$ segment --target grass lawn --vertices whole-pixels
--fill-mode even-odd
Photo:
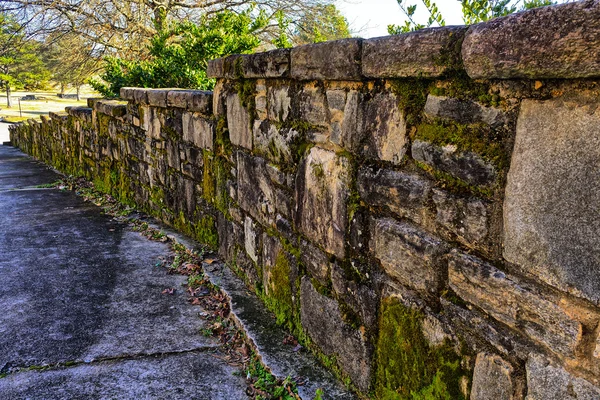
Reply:
[[[81,93],[81,102],[74,99],[62,99],[57,96],[57,91],[33,92],[22,92],[20,91],[12,93],[13,104],[13,108],[7,108],[6,95],[0,97],[0,119],[4,119],[7,122],[16,122],[31,118],[37,118],[42,115],[46,115],[50,112],[64,111],[65,107],[72,106],[87,106],[87,98],[92,97],[101,97],[97,93],[90,89],[84,89]],[[21,110],[19,110],[19,103],[18,99],[27,95],[35,95],[37,100],[21,100]]]

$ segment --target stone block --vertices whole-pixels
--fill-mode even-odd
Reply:
[[[133,88],[134,101],[138,104],[144,104],[144,105],[148,104],[147,91],[147,89],[141,88]]]
[[[180,89],[176,89],[168,91],[167,96],[167,107],[173,107],[178,108],[187,109],[188,105],[188,95],[186,90]]]
[[[362,96],[359,91],[355,90],[335,89],[326,91],[327,100],[329,108],[331,133],[330,136],[330,141],[346,149],[351,152],[356,152],[360,150],[360,145],[362,141],[363,131],[360,125],[361,107]]]
[[[278,316],[279,322],[284,322],[280,319],[284,317],[288,319],[292,317],[293,310],[297,308],[298,301],[297,297],[298,289],[297,285],[298,271],[298,266],[297,259],[286,251],[283,247],[279,239],[264,233],[262,238],[263,246],[263,285],[266,295],[275,300],[275,311]]]
[[[130,87],[122,87],[120,90],[120,98],[124,100],[133,101],[135,100],[135,93],[134,88]],[[88,107],[93,107],[93,105],[90,105],[88,101]]]
[[[327,355],[336,357],[339,367],[350,377],[355,385],[363,392],[368,392],[371,378],[371,359],[372,351],[371,347],[360,330],[356,330],[344,322],[337,302],[317,292],[307,277],[303,277],[301,284],[301,324],[316,345]]]
[[[219,117],[225,117],[226,115],[227,92],[225,84],[221,81],[217,81],[213,90],[212,103],[212,112],[214,116]]]
[[[361,119],[363,131],[368,140],[366,155],[371,158],[376,158],[396,164],[400,164],[406,152],[406,145],[408,141],[405,117],[399,109],[397,96],[390,91],[376,93],[364,106],[364,113]]]
[[[376,327],[377,319],[378,300],[379,300],[377,292],[366,284],[357,282],[348,278],[348,274],[344,270],[338,263],[333,263],[331,267],[331,279],[332,287],[338,299],[343,301],[361,318],[362,322],[367,329],[372,330]]]
[[[371,221],[371,234],[370,249],[373,254],[381,263],[387,274],[406,286],[435,297],[446,284],[447,276],[447,269],[444,257],[449,247],[439,239],[431,236],[413,225],[388,218],[375,219]]]
[[[497,172],[495,167],[475,153],[468,151],[462,152],[457,150],[457,146],[449,145],[441,147],[428,142],[416,140],[412,144],[412,157],[416,160],[453,176],[473,185],[492,185],[496,182]]]
[[[490,203],[481,199],[455,196],[441,189],[433,189],[433,196],[432,196],[436,211],[436,222],[471,246],[484,245],[489,238],[490,228],[490,221],[492,212]]]
[[[317,279],[322,285],[328,285],[330,278],[330,274],[331,264],[327,255],[318,248],[306,240],[301,240],[300,253],[301,251],[300,259],[310,276]]]
[[[275,226],[277,214],[282,214],[285,219],[291,217],[291,208],[292,196],[281,188],[277,187],[271,179],[267,165],[267,161],[263,158],[250,156],[242,152],[237,152],[237,196],[238,202],[241,208],[246,211],[254,218],[264,226]]]
[[[464,124],[478,123],[480,122],[485,123],[493,127],[499,127],[503,125],[507,122],[507,117],[503,111],[494,107],[487,107],[473,101],[441,96],[430,95],[428,95],[424,110],[425,114],[431,118],[449,119]]]
[[[504,17],[491,20],[485,23],[470,26],[462,46],[462,56],[465,68],[470,77],[503,79],[518,78],[534,79],[553,78],[563,79],[593,77],[600,76],[600,27],[597,22],[600,18],[600,4],[596,1],[583,1],[552,7],[542,7]]]
[[[315,243],[319,243],[325,251],[343,259],[345,255],[344,241],[347,224],[347,202],[349,197],[350,173],[350,167],[348,159],[326,150],[314,146],[305,159],[301,163],[296,180],[296,224],[301,232],[309,239]]]
[[[296,47],[291,50],[291,78],[299,80],[342,80],[349,81],[362,79],[361,70],[361,57],[362,39],[344,39]]]
[[[533,340],[545,346],[551,351],[563,356],[570,357],[574,356],[576,348],[582,337],[583,324],[572,318],[568,311],[562,308],[562,304],[559,299],[543,293],[536,287],[503,272],[475,257],[453,250],[450,256],[448,268],[450,286],[456,294],[466,301],[480,308],[497,320],[513,328],[521,330]]]
[[[188,91],[188,96],[187,111],[198,112],[207,116],[212,116],[212,110],[213,98],[212,92],[208,91],[194,90]]]
[[[161,124],[160,119],[156,111],[156,109],[148,106],[140,106],[141,128],[145,131],[148,138],[155,139],[160,139],[161,129]]]
[[[244,244],[246,252],[250,258],[253,262],[258,263],[262,252],[261,244],[262,240],[262,231],[258,225],[249,217],[245,217],[244,222]]]
[[[460,64],[460,45],[466,31],[466,27],[442,27],[425,29],[405,34],[370,39],[363,41],[362,66],[362,73],[365,77],[374,78],[435,77],[441,76],[446,71],[456,69]]]
[[[270,51],[241,56],[241,72],[244,78],[285,78],[289,76],[290,70],[290,49],[276,49]]]
[[[297,131],[291,128],[280,128],[268,121],[255,120],[253,129],[254,145],[255,154],[261,155],[278,164],[293,164],[292,152],[290,147],[293,142],[299,135]]]
[[[600,262],[600,180],[600,136],[597,131],[600,124],[600,101],[581,97],[574,101],[556,99],[544,101],[524,100],[519,115],[515,145],[507,181],[504,209],[504,255],[505,259],[520,266],[523,270],[551,285],[600,304],[600,280],[597,275]]]
[[[297,113],[297,118],[307,122],[312,125],[323,126],[328,126],[329,122],[327,105],[326,104],[326,98],[324,90],[317,84],[313,83],[309,83],[302,88],[293,99],[294,101],[291,106],[291,109]]]
[[[526,365],[527,385],[528,390],[526,400],[546,400],[550,399],[571,400],[596,400],[600,398],[600,388],[591,384],[586,380],[572,375],[563,368],[551,362],[541,355],[532,354],[529,358]]]
[[[384,169],[374,169],[366,167],[359,170],[357,180],[357,187],[363,201],[373,207],[381,207],[386,208],[401,217],[406,217],[418,223],[422,221],[427,211],[427,203],[431,195],[432,186],[431,182],[418,175],[409,173]]]
[[[192,143],[197,147],[209,150],[213,150],[214,138],[214,127],[211,121],[207,120],[203,115],[197,112],[186,112],[188,111],[182,113],[183,140]]]
[[[252,150],[253,144],[252,133],[250,126],[250,116],[248,110],[243,106],[240,98],[237,93],[230,93],[227,97],[227,121],[230,138],[232,144]]]
[[[225,77],[225,66],[224,68],[225,58],[216,58],[218,59],[209,60],[207,64],[207,68],[206,73],[208,78],[221,78]]]
[[[287,86],[275,86],[269,85],[267,88],[267,115],[270,120],[282,122],[286,121],[290,112],[291,102],[291,98],[289,92],[291,87]]]
[[[165,108],[167,107],[167,97],[168,89],[147,89],[148,105],[156,107],[160,107]]]
[[[518,398],[514,396],[515,389],[512,376],[514,369],[510,364],[497,355],[485,353],[478,353],[475,362],[470,400],[517,400]]]

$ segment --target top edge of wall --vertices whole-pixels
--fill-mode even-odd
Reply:
[[[346,39],[246,55],[236,55],[209,61],[207,71],[208,77],[229,79],[248,78],[289,78],[299,80],[331,80],[360,81],[366,79],[391,78],[437,78],[449,72],[464,70],[473,79],[566,79],[600,77],[600,0],[588,0],[578,2],[538,8],[470,26],[454,26],[425,29],[405,34],[367,39]]]
[[[181,108],[193,112],[197,112],[208,115],[212,114],[212,99],[213,93],[209,91],[169,88],[159,89],[124,87],[120,89],[120,98],[124,100],[132,101],[136,103],[157,107],[164,107]]]

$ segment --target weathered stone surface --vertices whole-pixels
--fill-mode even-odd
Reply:
[[[291,215],[291,208],[292,196],[274,184],[269,173],[266,160],[262,158],[249,156],[241,151],[237,153],[237,197],[240,207],[248,213],[264,226],[274,226],[278,212],[288,219]]]
[[[433,199],[436,209],[436,222],[471,245],[483,244],[487,239],[490,230],[491,206],[487,201],[475,198],[467,198],[455,196],[443,190],[437,189],[433,189]]]
[[[148,101],[148,105],[157,107],[161,107],[163,108],[167,107],[167,97],[168,89],[146,89],[147,97]]]
[[[310,275],[318,280],[321,284],[325,285],[329,284],[331,264],[327,255],[320,250],[315,246],[306,240],[302,240],[300,249],[301,253],[300,259]]]
[[[250,126],[250,117],[249,113],[242,104],[240,97],[237,93],[230,93],[227,97],[227,121],[231,143],[237,146],[240,146],[252,150],[253,142],[252,132]]]
[[[432,186],[431,182],[418,175],[409,173],[384,169],[376,170],[368,167],[359,169],[357,180],[357,187],[362,199],[371,206],[376,207],[385,207],[396,214],[401,217],[407,217],[418,223],[422,222],[423,217],[426,212],[426,205],[431,193]]]
[[[244,78],[284,78],[289,76],[290,68],[290,49],[278,49],[270,51],[241,56],[241,71]]]
[[[253,262],[258,263],[262,250],[261,245],[262,233],[259,227],[254,222],[250,217],[246,217],[244,221],[244,243],[246,252],[250,258]]]
[[[462,55],[467,73],[473,78],[498,78],[502,79],[513,78],[579,78],[600,76],[600,27],[597,22],[600,18],[600,4],[594,0],[589,0],[552,7],[542,7],[501,18],[494,19],[482,24],[471,25],[465,37],[462,48]]]
[[[172,107],[186,109],[188,106],[188,96],[185,90],[181,89],[176,89],[168,91],[167,96],[167,106]]]
[[[359,91],[355,90],[336,89],[334,90],[328,90],[326,93],[330,116],[330,141],[345,148],[349,151],[354,152],[360,150],[360,146],[363,132],[360,125],[360,117],[361,113],[360,104],[362,97]]]
[[[126,113],[126,104],[123,102],[112,100],[103,100],[95,102],[94,106],[94,110],[103,114],[114,117],[118,118],[123,117]]]
[[[564,400],[596,400],[600,398],[600,388],[581,378],[576,377],[570,374],[561,367],[552,363],[544,357],[540,355],[532,354],[529,358],[526,365],[528,393],[526,399],[529,400],[538,400],[557,399]]]
[[[134,88],[130,87],[122,87],[120,90],[120,97],[124,100],[132,101],[135,100],[135,93]],[[89,107],[93,107],[93,105],[90,105],[88,100],[88,105]]]
[[[366,339],[359,330],[355,330],[343,321],[338,303],[334,300],[320,294],[314,288],[307,277],[303,277],[301,284],[301,322],[311,338],[327,355],[335,355],[339,365],[352,379],[355,384],[364,392],[368,390],[371,377],[371,367],[370,362],[372,351]]]
[[[378,295],[374,289],[365,284],[358,283],[348,278],[347,274],[339,264],[333,263],[331,269],[331,279],[332,287],[338,298],[345,302],[353,311],[359,315],[364,325],[368,329],[374,329],[377,321]],[[351,263],[354,264],[353,260]]]
[[[482,122],[494,127],[502,126],[507,120],[506,116],[502,110],[492,107],[487,107],[473,101],[441,96],[430,95],[428,95],[424,110],[426,115],[433,118],[450,119],[463,124]]]
[[[155,108],[150,107],[146,106],[140,106],[141,127],[146,133],[149,138],[158,139],[160,138],[161,128],[160,120]]]
[[[429,345],[434,346],[438,346],[443,345],[445,341],[452,341],[452,335],[448,331],[447,327],[435,316],[428,313],[426,313],[421,323],[421,330],[423,334]]]
[[[211,116],[212,105],[213,101],[212,92],[209,91],[193,90],[188,91],[188,95],[187,110],[189,111],[202,113],[206,116]]]
[[[412,33],[370,39],[363,41],[362,66],[362,73],[365,77],[378,78],[427,77],[437,77],[447,71],[458,67],[460,59],[460,44],[466,31],[466,27],[442,27],[438,28],[423,29]]]
[[[289,86],[267,86],[267,115],[270,120],[283,122],[286,121],[290,112],[291,100],[289,93]]]
[[[450,287],[464,300],[479,307],[496,319],[514,328],[519,329],[526,333],[529,337],[545,346],[551,351],[564,356],[574,356],[576,347],[582,336],[582,325],[571,317],[567,311],[561,308],[560,299],[554,298],[539,291],[539,289],[501,271],[475,257],[453,250],[449,258],[448,269]]]
[[[195,112],[184,112],[182,116],[183,140],[190,142],[200,148],[212,150],[214,139],[213,140],[214,134],[213,124],[199,113]]]
[[[518,264],[529,274],[535,275],[547,283],[600,304],[600,280],[597,275],[600,262],[600,216],[598,212],[600,204],[600,136],[597,131],[600,124],[600,104],[596,99],[587,105],[582,97],[578,102],[559,99],[544,101],[525,100],[522,104],[517,127],[516,141],[509,172],[504,205],[504,256],[508,261]]]
[[[332,152],[314,146],[300,166],[296,180],[296,223],[302,233],[313,242],[318,243],[328,252],[341,258],[345,257],[344,240],[347,223],[347,201],[349,197],[349,163],[347,159]]]
[[[512,375],[515,369],[500,357],[496,355],[484,353],[478,353],[475,364],[470,400],[511,400],[515,399]]]
[[[297,113],[297,117],[302,120],[307,122],[312,125],[327,126],[329,122],[328,117],[328,112],[326,104],[326,97],[323,88],[314,83],[307,83],[297,94],[293,99],[292,107]],[[285,97],[282,102],[282,105],[285,106]]]
[[[387,218],[372,219],[370,249],[376,258],[380,260],[383,267],[388,274],[403,284],[409,287],[433,296],[437,295],[446,283],[447,273],[444,256],[448,248],[441,240],[431,236],[413,225]]]
[[[241,64],[238,60],[242,55],[231,55],[229,56],[208,61],[207,68],[207,78],[223,78],[234,79],[240,77],[242,73],[241,68]]]
[[[298,132],[291,128],[283,128],[279,129],[276,125],[268,121],[255,120],[253,129],[254,143],[254,147],[255,153],[265,157],[271,161],[280,164],[289,164],[293,163],[292,154],[290,147],[295,138],[299,136]]]
[[[406,126],[406,121],[399,108],[397,96],[389,91],[376,93],[364,106],[364,113],[362,117],[362,124],[364,133],[369,139],[366,151],[367,156],[398,164],[401,162],[406,152],[407,137]]]
[[[279,239],[264,233],[262,238],[263,246],[263,285],[266,295],[269,296],[279,303],[278,305],[284,309],[287,308],[289,315],[285,316],[290,319],[292,309],[297,303],[298,283],[297,285],[298,271],[297,259],[293,256],[285,251]]]
[[[426,142],[415,140],[412,145],[412,157],[416,160],[452,175],[470,184],[477,185],[491,185],[495,183],[497,175],[495,167],[473,152],[459,152],[455,146],[449,145],[442,147]]]
[[[301,80],[315,80],[319,79],[328,80],[361,80],[361,55],[362,39],[343,39],[339,40],[295,47],[291,51],[291,78]]]

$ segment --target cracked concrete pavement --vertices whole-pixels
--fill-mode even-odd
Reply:
[[[123,224],[102,213],[98,207],[85,203],[72,192],[38,187],[61,178],[57,174],[12,147],[0,146],[0,377],[0,399],[241,399],[245,398],[246,383],[241,373],[218,358],[220,350],[216,339],[203,336],[200,331],[207,323],[197,316],[202,309],[187,302],[183,286],[185,277],[170,275],[156,265],[160,257],[169,254],[169,248],[163,243],[149,241]],[[161,294],[165,288],[177,288],[174,295]]]

